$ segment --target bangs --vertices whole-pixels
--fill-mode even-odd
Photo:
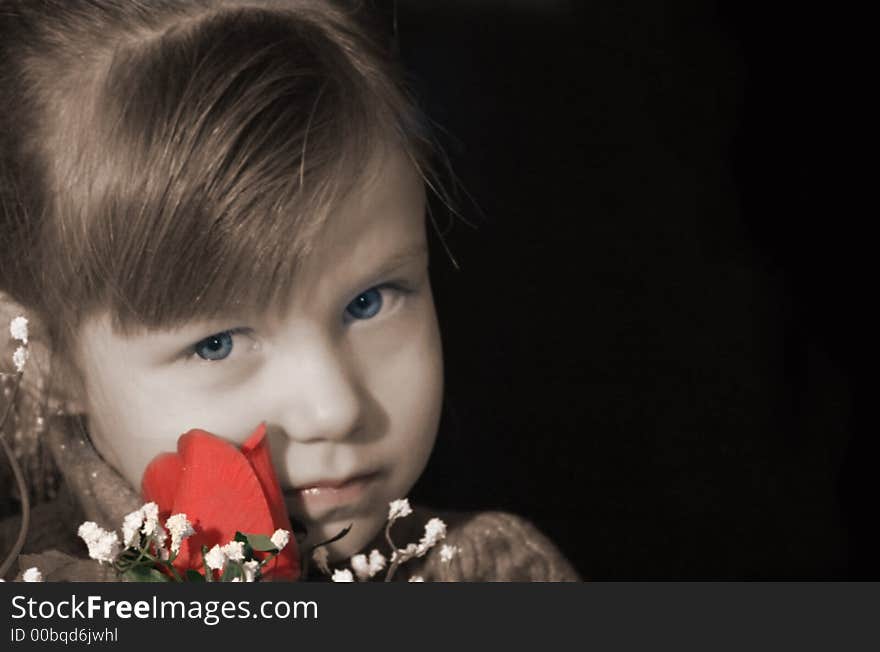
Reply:
[[[307,256],[329,213],[361,181],[369,162],[385,147],[402,146],[420,171],[424,169],[418,144],[423,125],[406,97],[369,57],[356,56],[344,45],[362,37],[338,24],[336,34],[298,15],[249,9],[211,15],[117,49],[101,78],[92,131],[74,177],[89,179],[80,190],[66,190],[78,199],[67,208],[79,227],[80,269],[73,271],[85,308],[109,307],[115,328],[123,333],[168,327],[196,319],[214,319],[226,311],[286,310],[298,267]],[[382,56],[364,41],[356,46],[377,59]]]

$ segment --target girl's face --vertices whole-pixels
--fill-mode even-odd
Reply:
[[[357,553],[384,525],[390,501],[406,496],[423,470],[436,437],[442,398],[441,345],[428,274],[423,182],[401,152],[384,156],[368,183],[352,193],[331,217],[295,281],[291,308],[283,317],[231,312],[222,319],[206,323],[187,323],[169,330],[127,337],[113,333],[108,313],[97,315],[84,322],[76,348],[77,363],[83,379],[82,406],[96,450],[137,489],[146,466],[160,452],[175,451],[178,437],[191,428],[201,428],[240,445],[261,421],[266,421],[275,467],[290,513],[307,526],[311,543],[330,538],[351,523],[352,531],[329,549],[335,559]]]

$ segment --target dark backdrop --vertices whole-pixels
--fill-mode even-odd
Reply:
[[[456,272],[435,240],[432,263],[447,364],[447,406],[435,455],[414,496],[437,507],[503,508],[532,518],[589,578],[877,578],[876,482],[869,476],[878,448],[862,424],[865,390],[856,380],[868,332],[861,307],[868,299],[860,219],[838,188],[847,163],[838,144],[847,138],[847,80],[829,40],[835,36],[833,16],[799,7],[759,11],[719,2],[412,1],[397,7],[401,53],[428,112],[447,132],[440,136],[473,203],[462,200],[462,217],[481,224],[475,230],[458,221],[446,239],[461,268]]]

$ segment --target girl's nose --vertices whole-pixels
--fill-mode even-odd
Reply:
[[[274,357],[272,374],[268,381],[268,391],[272,393],[275,403],[276,423],[283,428],[289,438],[304,443],[323,440],[339,440],[347,438],[360,426],[362,406],[355,373],[350,357],[326,337],[302,338],[295,347]]]

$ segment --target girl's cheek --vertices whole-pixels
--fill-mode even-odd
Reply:
[[[383,396],[383,403],[395,406],[396,412],[415,437],[432,436],[442,399],[443,381],[443,368],[441,342],[438,327],[431,310],[429,317],[415,321],[404,336],[396,338],[396,345],[381,353],[382,358],[375,365],[381,369],[375,382],[377,392]]]

